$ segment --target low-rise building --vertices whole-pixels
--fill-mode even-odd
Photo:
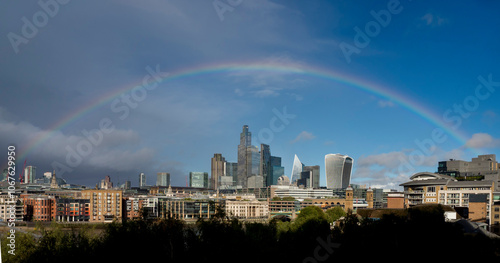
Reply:
[[[87,199],[58,198],[60,199],[56,199],[56,209],[55,220],[59,222],[85,222],[90,220],[90,201],[91,200]]]
[[[323,189],[305,188],[301,188],[296,186],[284,185],[271,185],[271,198],[276,197],[292,197],[298,199],[306,199],[326,197],[330,197],[334,196],[332,189]]]
[[[227,200],[225,203],[225,209],[227,214],[241,219],[258,219],[267,218],[269,215],[269,207],[267,201],[249,200]]]
[[[17,196],[15,195],[2,194],[1,196],[0,194],[0,221],[6,222],[7,221],[11,219],[13,219],[16,221],[22,221],[23,217],[24,209],[22,200]]]
[[[425,172],[417,173],[410,177],[411,181],[401,184],[404,188],[404,200],[406,208],[421,204],[441,204],[450,206],[459,209],[465,209],[471,212],[470,201],[470,195],[482,195],[486,199],[485,204],[486,221],[490,221],[491,208],[493,203],[494,182],[490,180],[472,181],[460,181],[453,177],[447,175]],[[471,210],[475,211],[477,206],[473,205]],[[477,218],[479,215],[475,213],[474,218]]]
[[[210,218],[214,216],[216,212],[216,208],[219,204],[217,202],[206,199],[197,199],[193,200],[187,199],[163,199],[159,201],[158,209],[159,207],[159,216],[162,218],[171,218],[180,219],[188,221],[194,221],[200,219],[206,219]]]
[[[24,216],[24,221],[35,221],[48,222],[54,219],[56,214],[55,197],[51,196],[41,195],[28,195],[24,194],[20,196],[23,200]]]
[[[269,201],[269,217],[272,218],[279,215],[290,217],[292,219],[296,218],[297,214],[305,207],[313,205],[313,202],[310,200],[306,200],[302,201],[296,200],[287,200],[287,198],[282,199],[280,198],[272,198],[274,199]]]

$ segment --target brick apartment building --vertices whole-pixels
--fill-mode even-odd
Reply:
[[[82,198],[90,200],[89,209],[89,222],[112,222],[116,220],[121,222],[122,218],[122,198],[123,198],[121,190],[96,190],[82,190]]]

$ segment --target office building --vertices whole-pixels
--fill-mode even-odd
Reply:
[[[320,188],[320,166],[318,165],[314,165],[316,166],[305,166],[303,167],[303,171],[302,173],[306,172],[308,177],[309,177],[309,183],[307,187],[318,189],[316,188]]]
[[[280,166],[273,166],[272,169],[272,179],[269,183],[268,186],[274,185],[278,185],[279,178],[283,176],[285,176],[285,172],[284,167]],[[289,185],[289,181],[288,179],[288,183]]]
[[[211,159],[211,187],[214,189],[218,189],[220,185],[220,177],[226,176],[226,162],[224,157],[220,153],[216,153]]]
[[[249,146],[251,147],[247,147],[247,155],[246,153],[247,161],[247,178],[251,176],[259,176],[260,174],[260,163],[261,155],[259,150],[258,147],[254,146]]]
[[[488,154],[486,155],[480,155],[469,162],[467,161],[451,159],[447,161],[440,161],[438,164],[438,169],[437,173],[447,175],[460,181],[488,180],[495,181],[495,191],[500,191],[500,166],[496,159],[496,154]]]
[[[140,173],[139,176],[139,185],[140,189],[141,187],[145,187],[146,185],[146,175],[144,173]]]
[[[297,155],[295,155],[294,158],[294,160],[292,168],[292,173],[290,178],[291,184],[296,183],[297,180],[300,179],[301,173],[304,166],[300,161]]]
[[[266,144],[261,144],[260,155],[260,176],[263,178],[264,186],[268,186],[269,181],[272,180],[272,170],[271,157],[270,146]]]
[[[290,185],[275,185],[271,186],[270,185],[271,193],[270,192],[271,197],[280,197],[293,197],[297,199],[305,199],[316,198],[331,197],[334,195],[332,189],[320,189],[304,188],[300,188],[296,186]]]
[[[202,188],[209,188],[209,181],[208,172],[190,172],[189,175],[189,187]]]
[[[158,174],[157,172],[157,177],[156,186],[163,186],[167,187],[170,186],[170,174],[165,172],[159,172]]]
[[[109,175],[108,175],[104,177],[106,178],[102,180],[101,179],[100,185],[100,189],[112,189],[113,187],[113,183],[112,183]]]
[[[249,177],[248,176],[247,188],[263,188],[264,186],[264,180],[262,176],[258,175],[253,175]]]
[[[234,178],[231,180],[235,183],[237,182],[238,174],[238,164],[233,162],[226,162],[226,176]]]
[[[496,159],[496,154],[489,154],[487,155],[480,155],[476,158],[472,158],[471,162],[460,160],[451,159],[447,161],[440,161],[438,164],[438,173],[448,175],[454,178],[458,178],[459,180],[463,177],[468,176],[480,176],[492,172],[499,170],[499,165]],[[475,178],[475,180],[481,179],[483,178]]]
[[[325,164],[326,180],[327,188],[332,189],[341,188],[343,189],[348,187],[350,183],[351,174],[354,160],[350,157],[346,155],[338,154],[327,154],[325,157]]]
[[[240,143],[238,146],[238,154],[237,177],[236,184],[242,186],[243,188],[247,188],[247,179],[249,174],[251,174],[251,170],[249,173],[248,169],[249,165],[251,168],[251,163],[252,162],[248,163],[249,159],[251,161],[252,159],[247,157],[248,153],[247,148],[251,146],[251,132],[249,132],[248,125],[244,125],[242,132],[240,135]]]
[[[34,166],[26,166],[24,170],[24,183],[33,183],[36,177],[36,167]]]

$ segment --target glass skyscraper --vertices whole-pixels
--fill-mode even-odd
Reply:
[[[267,186],[269,181],[272,176],[271,155],[270,149],[269,145],[265,144],[261,144],[261,148],[260,155],[261,159],[260,160],[260,173],[263,179],[263,182],[264,186]]]
[[[189,186],[192,187],[203,188],[207,188],[209,187],[209,183],[208,172],[190,172],[189,175]]]
[[[310,183],[308,186],[312,188],[320,188],[320,166],[318,165],[314,165],[316,166],[304,166],[303,171],[304,172],[310,172],[311,174]]]
[[[292,183],[301,178],[301,173],[304,166],[300,161],[297,155],[295,155],[293,164],[291,177],[290,179],[290,183]]]
[[[156,186],[170,186],[170,174],[165,172],[159,172],[158,174],[157,172],[157,177]]]
[[[327,188],[332,189],[345,188],[349,187],[352,170],[354,159],[346,155],[338,154],[326,154],[325,157],[325,164],[326,178]]]
[[[247,148],[251,146],[251,132],[249,132],[248,125],[244,125],[242,131],[240,135],[240,143],[238,146],[238,168],[236,184],[242,186],[243,188],[247,188],[247,179],[251,173],[249,173],[248,168],[251,164],[251,162],[249,166],[248,161],[252,159],[247,157],[248,153]]]

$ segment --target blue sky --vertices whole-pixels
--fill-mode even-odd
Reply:
[[[330,153],[348,154],[356,160],[352,182],[376,187],[396,188],[414,172],[435,171],[438,161],[453,158],[468,160],[478,153],[498,153],[500,145],[500,109],[498,105],[500,42],[500,19],[495,11],[500,4],[493,1],[474,1],[449,4],[430,1],[205,1],[128,0],[112,1],[41,1],[42,5],[36,2],[0,2],[0,86],[2,101],[0,108],[0,147],[6,149],[11,143],[21,149],[40,134],[47,134],[47,138],[29,151],[18,153],[38,168],[38,174],[57,168],[65,179],[72,183],[93,185],[109,174],[115,183],[129,179],[136,186],[139,172],[146,172],[149,184],[154,184],[157,172],[171,172],[173,185],[185,185],[185,178],[189,171],[210,171],[210,157],[219,152],[229,161],[235,161],[242,125],[249,125],[256,145],[260,134],[270,130],[270,121],[284,111],[294,117],[274,131],[272,140],[267,140],[273,155],[282,157],[285,173],[289,176],[295,153],[305,165],[319,165],[324,186],[324,155]],[[221,64],[246,66],[259,65],[261,70],[226,70],[195,74],[154,83],[158,87],[134,95],[141,97],[125,115],[112,102],[132,94],[130,89],[151,73],[145,68],[156,69],[166,75]],[[264,69],[278,68],[319,69],[375,86],[402,97],[429,113],[454,132],[432,137],[436,125],[396,100],[343,83],[306,73]],[[103,120],[109,120],[113,129],[80,155],[80,160],[71,159],[69,151],[89,144],[85,133],[99,128]],[[113,93],[117,95],[58,129],[51,129],[65,117]],[[454,138],[455,133],[463,135],[464,142]],[[417,142],[428,142],[423,150]],[[6,153],[1,153],[0,158],[7,160]]]

